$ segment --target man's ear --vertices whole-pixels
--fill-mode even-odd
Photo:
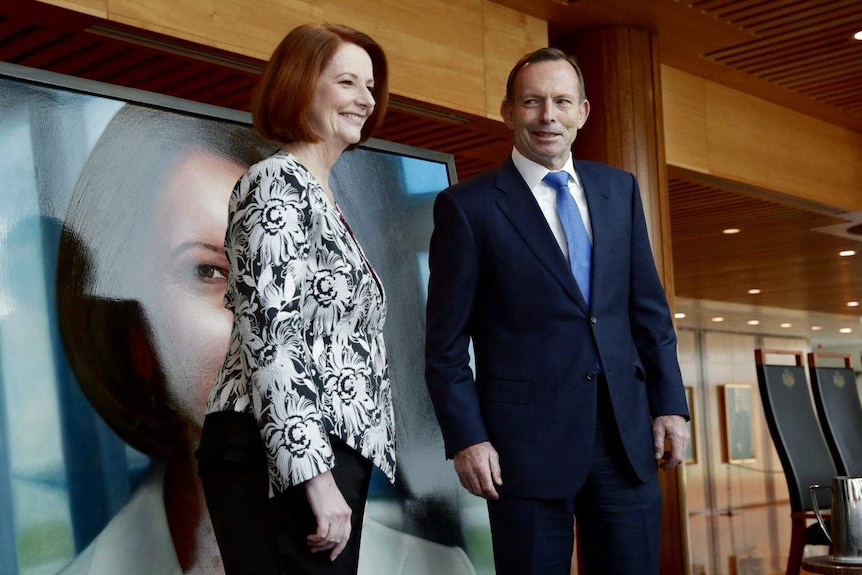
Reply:
[[[589,101],[585,99],[579,106],[579,110],[578,129],[581,129],[585,124],[589,115],[590,111],[590,105]]]
[[[505,98],[501,103],[500,112],[505,124],[509,129],[513,129],[512,115],[512,111],[511,106]]]

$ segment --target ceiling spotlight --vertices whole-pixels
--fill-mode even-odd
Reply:
[[[781,323],[780,326],[782,328],[788,328],[792,327],[792,324],[790,323],[784,322],[786,323]]]
[[[684,313],[675,313],[674,316],[677,319],[682,319],[686,317],[686,314]]]
[[[755,326],[760,325],[760,321],[758,320],[750,320],[746,323],[748,323],[748,325]]]
[[[761,292],[761,290],[756,288],[752,289],[750,289],[748,290],[748,294],[754,295],[762,293]]]
[[[852,333],[853,330],[850,328],[841,328],[840,327],[839,332],[843,334],[847,334]]]
[[[811,326],[811,330],[814,331],[819,331],[823,329],[823,327],[818,325],[813,325],[815,326]]]
[[[860,302],[856,301],[849,301],[851,302],[847,302],[847,306],[850,307],[858,307],[860,304]]]
[[[862,41],[862,30],[858,31],[852,37],[856,40]]]
[[[740,233],[741,229],[737,228],[729,228],[722,230],[722,233],[729,235],[736,234]]]
[[[855,250],[844,250],[839,252],[839,256],[844,257],[848,257],[853,256],[856,254]]]
[[[716,322],[720,322],[724,321],[724,318],[719,316],[711,318],[711,321]]]

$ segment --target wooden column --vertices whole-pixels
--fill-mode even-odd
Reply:
[[[639,181],[654,256],[671,305],[674,291],[667,182],[661,101],[660,66],[656,34],[648,30],[625,27],[609,27],[582,30],[557,40],[551,44],[578,58],[585,77],[586,93],[591,105],[590,116],[585,126],[579,133],[573,149],[575,157],[603,162],[633,172]],[[689,574],[687,514],[684,495],[685,479],[684,466],[680,466],[675,472],[659,472],[664,495],[661,568],[662,575],[682,575]]]

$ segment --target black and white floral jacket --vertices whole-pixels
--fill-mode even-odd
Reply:
[[[231,196],[225,250],[230,266],[225,306],[235,314],[228,353],[210,395],[208,412],[226,411],[251,412],[257,419],[268,453],[271,496],[335,466],[328,435],[335,435],[372,461],[394,482],[395,444],[392,401],[383,335],[386,307],[383,288],[337,207],[329,203],[319,182],[288,151],[281,151],[249,168],[236,185]]]

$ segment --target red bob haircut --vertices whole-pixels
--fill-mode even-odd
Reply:
[[[294,142],[316,142],[320,139],[311,129],[308,118],[308,112],[316,95],[317,82],[323,71],[342,44],[354,44],[367,52],[373,64],[375,108],[361,130],[361,142],[367,140],[375,129],[381,124],[387,108],[389,92],[387,60],[381,47],[367,35],[347,26],[332,24],[304,24],[290,31],[276,48],[267,64],[253,97],[252,112],[254,129],[264,138],[282,144]]]

